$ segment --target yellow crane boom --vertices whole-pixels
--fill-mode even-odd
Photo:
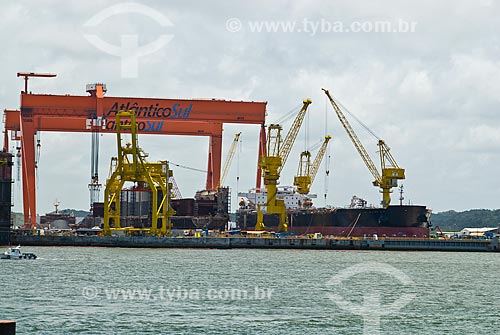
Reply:
[[[287,232],[288,228],[285,201],[277,198],[277,186],[281,171],[289,155],[294,142],[297,136],[305,116],[308,106],[313,102],[308,99],[303,101],[303,105],[296,117],[284,141],[282,142],[281,132],[282,128],[279,124],[273,124],[269,125],[267,135],[267,154],[261,158],[259,165],[263,172],[264,184],[267,190],[266,212],[269,214],[279,214],[280,220],[278,228],[279,232]],[[264,230],[265,226],[263,220],[264,216],[260,205],[258,203],[257,208],[257,219],[256,230]]]
[[[313,102],[307,98],[303,102],[303,106],[297,115],[288,133],[287,134],[279,151],[279,156],[281,156],[282,162],[279,172],[282,170],[287,160],[300,129],[305,116],[307,111],[308,106]]]
[[[236,133],[232,143],[227,157],[223,167],[222,173],[220,178],[219,183],[216,188],[217,189],[223,184],[226,177],[237,147],[241,133],[241,132],[237,133]]]
[[[375,179],[374,185],[381,180],[381,176],[372,160],[364,147],[354,131],[351,126],[347,119],[331,96],[328,90],[322,89],[330,100],[331,104],[339,119],[349,136],[358,152]]]
[[[330,94],[328,90],[323,88],[323,90],[329,99],[333,108],[345,130],[368,168],[374,177],[373,185],[379,187],[380,187],[383,198],[382,200],[382,204],[384,208],[388,207],[391,201],[390,196],[391,190],[393,187],[397,187],[397,179],[405,179],[405,170],[399,167],[390,152],[390,148],[386,145],[384,141],[380,139],[378,140],[381,168],[382,173],[379,173],[372,160],[343,113],[335,101]]]
[[[307,194],[310,192],[310,188],[314,180],[327,148],[328,143],[332,136],[326,135],[323,142],[312,164],[311,163],[311,153],[307,150],[302,152],[300,156],[300,160],[297,174],[294,178],[294,184],[297,188],[297,192],[301,194]]]

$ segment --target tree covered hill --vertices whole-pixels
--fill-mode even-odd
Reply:
[[[461,212],[457,212],[452,210],[438,213],[433,213],[431,216],[431,221],[433,226],[439,226],[444,231],[459,231],[464,228],[497,227],[500,225],[500,209],[495,210],[481,209],[473,209]]]

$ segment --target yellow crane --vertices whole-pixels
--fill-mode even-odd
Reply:
[[[236,133],[230,148],[228,155],[224,164],[219,182],[219,183],[215,189],[217,189],[223,184],[226,177],[237,147],[241,133],[241,132],[237,133]]]
[[[294,178],[294,184],[297,188],[297,192],[301,194],[307,194],[310,192],[310,188],[314,180],[327,148],[328,143],[332,136],[326,135],[323,142],[312,164],[311,163],[311,152],[308,150],[304,151],[300,154],[300,158],[298,170],[297,174]]]
[[[266,149],[266,155],[262,156],[259,166],[263,172],[264,184],[267,190],[266,213],[271,214],[279,214],[280,219],[278,228],[279,232],[288,232],[288,221],[286,213],[286,208],[284,200],[277,198],[277,186],[281,171],[290,153],[303,121],[308,107],[312,102],[310,99],[303,100],[303,105],[296,117],[288,133],[283,141],[281,136],[282,126],[278,124],[272,124],[268,126]],[[264,217],[260,203],[257,206],[257,217],[256,230],[265,230]]]
[[[346,118],[337,104],[330,94],[328,90],[323,88],[323,90],[329,99],[334,110],[357,150],[363,160],[375,179],[373,185],[380,188],[382,195],[382,206],[385,208],[389,206],[391,201],[390,194],[392,191],[391,189],[398,186],[396,182],[400,179],[405,179],[405,170],[400,168],[391,154],[390,149],[383,140],[378,139],[378,143],[381,168],[381,172],[380,174],[367,152]]]
[[[116,114],[116,126],[118,157],[112,157],[109,177],[106,182],[104,205],[104,225],[103,234],[111,235],[112,230],[118,230],[133,231],[133,229],[121,227],[120,194],[126,181],[143,185],[151,191],[151,228],[137,228],[135,229],[147,231],[154,235],[165,235],[169,233],[171,228],[171,218],[175,213],[170,204],[172,184],[167,181],[173,174],[167,161],[151,162],[146,161],[147,154],[138,146],[137,133],[138,129],[134,111],[121,111]],[[122,147],[122,133],[131,133],[131,142]]]

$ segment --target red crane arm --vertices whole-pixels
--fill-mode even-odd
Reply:
[[[67,116],[88,118],[91,114],[109,119],[108,121],[112,121],[119,110],[134,110],[138,121],[143,120],[163,120],[204,121],[217,121],[225,123],[256,124],[264,124],[265,120],[266,102],[255,102],[220,100],[213,99],[209,100],[166,99],[148,98],[110,97],[58,95],[21,94],[21,109],[23,116],[31,114],[36,115],[69,117]],[[97,108],[97,100],[101,100],[102,106]],[[61,125],[62,132],[65,126]]]
[[[147,130],[143,129],[141,133],[146,134],[180,135],[201,136],[217,136],[221,134],[222,130],[222,122],[212,122],[192,121],[188,122],[178,121],[170,121],[166,124],[156,120],[142,124],[148,128],[154,128],[154,130]],[[61,117],[49,116],[35,116],[33,120],[35,131],[72,132],[92,132],[90,125],[91,118],[75,117],[64,117],[63,121]],[[21,121],[21,115],[19,110],[4,110],[5,130],[16,131],[20,131]],[[114,124],[108,121],[109,127],[99,130],[100,133],[115,133]],[[64,130],[61,125],[62,121],[64,124]]]

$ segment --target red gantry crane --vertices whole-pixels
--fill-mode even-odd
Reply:
[[[233,101],[214,99],[202,100],[124,97],[105,96],[106,88],[105,84],[95,84],[87,85],[87,96],[37,94],[28,93],[27,84],[28,77],[50,77],[54,75],[18,74],[26,79],[25,91],[21,92],[20,101],[20,110],[4,110],[5,130],[10,131],[13,139],[21,141],[24,220],[26,229],[36,227],[35,134],[40,131],[69,132],[95,132],[95,119],[101,120],[99,133],[116,133],[115,117],[117,113],[122,110],[135,112],[139,134],[209,136],[209,141],[206,186],[206,190],[214,190],[219,183],[221,170],[222,132],[224,123],[251,124],[261,125],[258,162],[266,152],[265,116],[267,102],[243,101]],[[261,170],[257,168],[256,186],[260,188]],[[4,147],[8,147],[8,136],[5,137]]]

